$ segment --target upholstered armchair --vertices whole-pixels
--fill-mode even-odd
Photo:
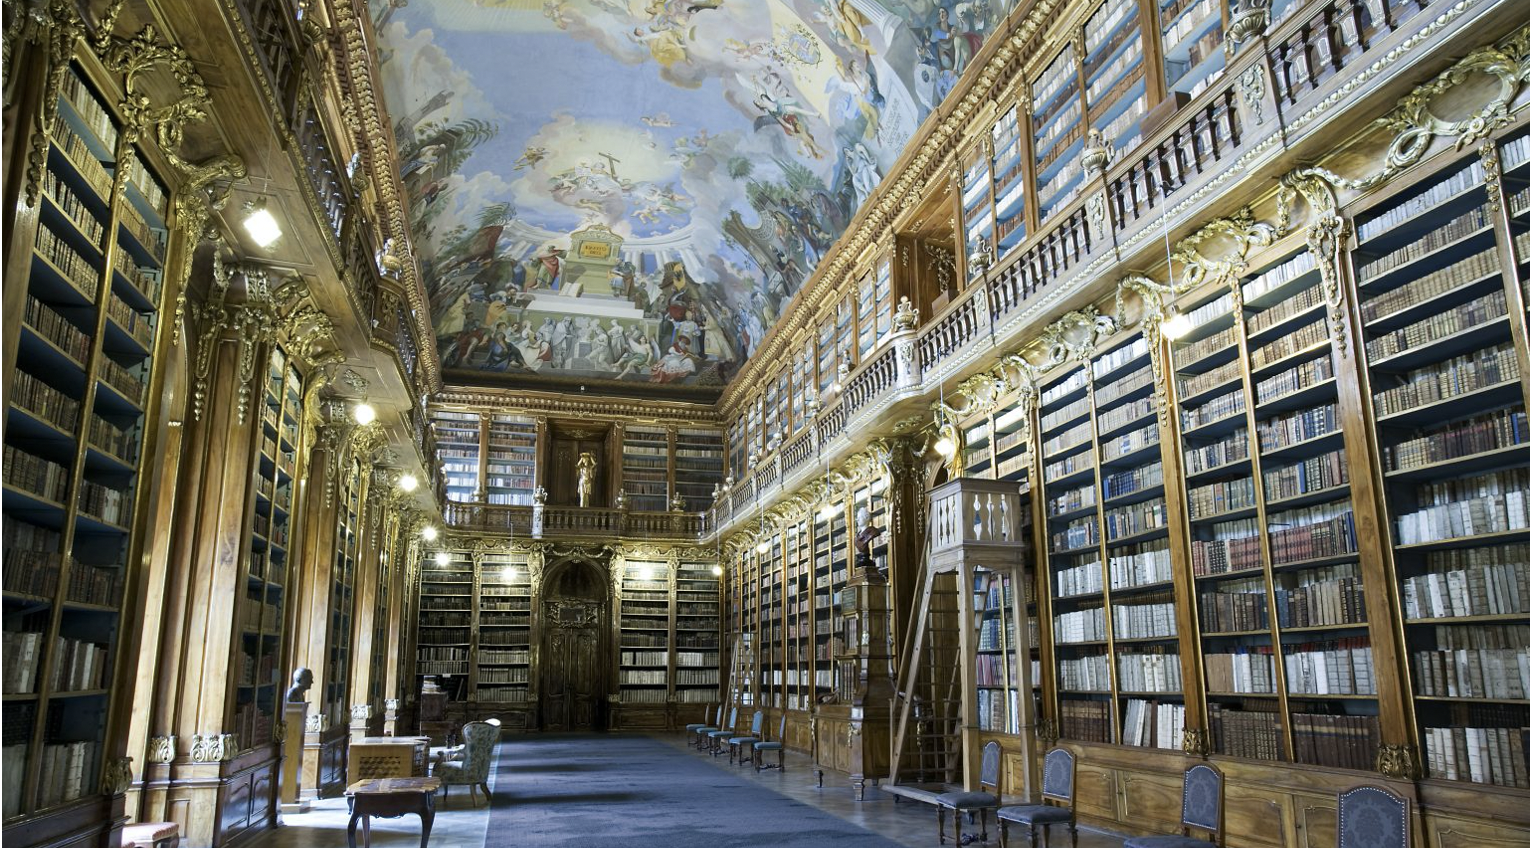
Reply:
[[[436,761],[440,762],[453,761],[459,761],[463,760],[466,747],[465,743],[440,749]],[[497,718],[490,718],[483,721],[497,729],[501,727],[501,721]]]
[[[444,795],[450,795],[450,787],[454,785],[469,785],[472,803],[477,804],[476,788],[483,788],[488,802],[490,794],[487,784],[488,774],[493,763],[496,744],[500,733],[499,727],[485,722],[470,722],[464,726],[462,732],[464,741],[462,759],[438,763],[436,775],[442,780]]]

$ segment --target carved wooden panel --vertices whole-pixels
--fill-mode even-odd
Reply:
[[[1226,780],[1224,808],[1225,833],[1238,835],[1237,843],[1241,846],[1286,848],[1290,845],[1294,828],[1292,820],[1292,796],[1274,792],[1265,787],[1240,784]]]
[[[1451,818],[1433,815],[1426,822],[1426,837],[1427,848],[1522,848],[1527,845],[1527,831],[1470,819]]]
[[[1336,843],[1337,817],[1337,802],[1333,797],[1323,800],[1310,797],[1294,796],[1300,837],[1298,844],[1304,848],[1333,848]]]
[[[276,764],[258,770],[252,775],[250,813],[249,825],[254,826],[263,826],[275,818]]]
[[[545,730],[587,730],[596,728],[598,705],[605,697],[599,647],[600,623],[603,619],[604,604],[576,598],[554,597],[544,603],[545,636],[542,652],[542,703]]]
[[[224,841],[247,828],[250,813],[251,793],[251,774],[245,773],[237,776],[227,783],[224,789],[219,821],[220,841]]]
[[[1076,769],[1076,806],[1079,814],[1115,821],[1118,817],[1117,777],[1115,770],[1087,764],[1077,760]]]
[[[1169,833],[1178,829],[1182,797],[1182,780],[1178,777],[1123,772],[1118,775],[1122,802],[1121,820],[1136,831]]]
[[[1007,752],[1003,756],[1002,785],[1001,790],[1003,794],[1015,794],[1020,795],[1026,785],[1027,762],[1020,754]]]

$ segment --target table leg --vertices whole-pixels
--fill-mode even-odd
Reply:
[[[371,815],[367,816],[364,816],[362,820],[363,842],[363,848],[370,848],[370,823]]]
[[[355,834],[359,818],[364,818],[353,812],[349,821],[347,831],[348,848],[356,848]]]
[[[434,803],[428,798],[423,808],[419,813],[422,825],[421,848],[427,848],[434,819]]]

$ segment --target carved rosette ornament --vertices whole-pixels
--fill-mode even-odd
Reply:
[[[127,792],[132,783],[132,757],[114,757],[106,760],[103,765],[100,786],[100,794],[108,796],[120,795]]]
[[[1209,730],[1197,728],[1184,728],[1182,744],[1183,752],[1190,756],[1207,758],[1210,750]]]
[[[1421,774],[1417,748],[1412,745],[1381,745],[1378,751],[1375,763],[1376,770],[1385,777],[1403,780],[1414,780]]]
[[[148,762],[159,764],[169,764],[173,762],[176,756],[176,743],[177,737],[173,735],[167,736],[157,736],[150,739],[147,756]]]

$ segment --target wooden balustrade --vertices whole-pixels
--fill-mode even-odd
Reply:
[[[703,517],[695,513],[677,512],[632,512],[625,510],[594,507],[546,506],[541,509],[541,536],[545,538],[586,537],[613,539],[621,537],[696,539],[703,528]],[[446,522],[451,527],[526,536],[533,535],[536,508],[530,506],[448,502],[444,511]]]
[[[1189,110],[1171,133],[1163,135],[1132,158],[1125,172],[1108,181],[1107,196],[1115,228],[1119,231],[1126,230],[1147,216],[1187,184],[1189,180],[1214,170],[1222,163],[1226,163],[1240,143],[1240,126],[1234,88],[1227,84]]]
[[[783,476],[791,474],[812,458],[815,445],[813,429],[803,429],[785,445],[780,454],[782,471]]]

